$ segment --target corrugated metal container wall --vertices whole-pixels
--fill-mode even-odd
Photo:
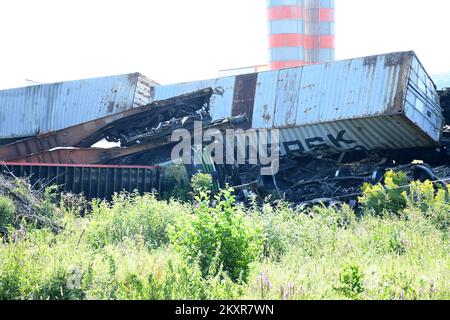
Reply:
[[[246,75],[164,86],[155,87],[155,99],[162,99],[206,87],[222,86],[225,90],[224,97],[216,96],[210,108],[214,119],[234,115],[241,109],[250,115],[253,128],[281,128],[282,153],[298,150],[315,152],[319,150],[330,152],[363,148],[371,150],[376,149],[427,147],[436,145],[440,137],[443,120],[438,97],[432,81],[413,52],[402,52],[280,70],[259,73],[251,75]]]
[[[214,119],[246,113],[250,120],[248,127],[259,128],[281,128],[283,154],[291,150],[338,152],[354,148],[378,149],[428,147],[436,144],[440,137],[443,120],[438,97],[432,81],[413,52],[402,52],[287,69],[169,85],[152,87],[153,82],[138,74],[76,81],[0,91],[0,138],[31,135],[59,129],[145,104],[154,100],[165,99],[209,87],[221,87],[225,90],[223,96],[214,96],[211,105],[211,113]]]
[[[255,128],[290,128],[280,130],[283,154],[293,150],[337,152],[353,149],[386,149],[434,146],[440,138],[443,121],[439,100],[432,81],[413,52],[404,52],[314,65],[259,74],[252,125]]]
[[[440,99],[435,89],[434,83],[431,78],[427,73],[416,56],[414,56],[412,60],[411,72],[410,73],[404,111],[406,115],[415,125],[419,127],[435,140],[439,140],[439,133],[442,127],[442,113],[441,108],[431,108],[430,106],[440,106]]]
[[[31,185],[39,187],[49,184],[54,184],[58,186],[60,191],[68,192],[78,194],[82,193],[89,199],[97,198],[102,199],[111,199],[114,193],[119,193],[123,191],[129,192],[133,192],[137,191],[141,194],[152,192],[156,190],[160,193],[160,177],[161,171],[160,167],[140,166],[89,165],[53,164],[40,164],[32,163],[28,164],[18,163],[0,163],[0,174],[12,174],[17,177],[28,177]]]
[[[138,73],[130,74],[82,80],[32,86],[28,87],[5,90],[0,91],[0,139],[29,136],[62,129],[74,125],[147,104],[153,101],[152,87],[158,84]]]
[[[274,77],[277,77],[275,96],[268,96],[263,88],[273,85],[273,81],[266,85],[261,78],[258,82],[262,84],[256,94],[265,95],[265,104],[273,106],[273,111],[267,115],[253,118],[253,127],[280,127],[305,125],[338,120],[365,117],[384,113],[394,106],[399,84],[400,76],[406,73],[409,65],[407,61],[397,61],[390,66],[388,60],[393,60],[393,55],[380,55],[382,56],[339,61],[332,63],[311,65],[300,68],[288,69],[272,72]],[[408,56],[399,54],[398,59]]]

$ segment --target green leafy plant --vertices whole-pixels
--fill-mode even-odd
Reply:
[[[342,294],[346,297],[352,299],[360,299],[362,294],[365,290],[363,282],[364,280],[364,274],[361,269],[360,266],[354,263],[343,264],[339,277],[339,284],[334,289],[338,292]]]
[[[15,223],[16,213],[16,209],[14,203],[10,198],[3,196],[0,195],[0,226],[6,227],[7,226],[12,225]]]
[[[201,173],[197,173],[192,176],[191,182],[191,186],[194,191],[194,194],[198,195],[200,191],[211,191],[213,187],[212,175],[208,174]]]
[[[450,227],[450,185],[446,188],[441,188],[436,191],[436,189],[432,182],[428,180],[424,182],[416,181],[411,183],[408,193],[404,193],[403,196],[409,208],[418,208],[426,218],[430,219],[437,227],[444,231],[448,231]]]
[[[220,265],[233,281],[241,280],[246,281],[250,270],[250,264],[258,258],[262,248],[261,229],[250,222],[245,216],[242,210],[235,206],[235,198],[230,187],[219,192],[215,197],[216,205],[211,206],[209,192],[202,189],[196,197],[197,203],[195,207],[193,216],[180,222],[170,230],[170,238],[178,252],[190,261],[198,259],[203,276],[216,273]]]
[[[368,184],[364,184],[362,190],[362,196],[358,198],[364,210],[373,212],[381,215],[386,211],[388,211],[396,213],[402,210],[406,207],[406,201],[404,195],[407,189],[408,181],[406,174],[402,172],[394,172],[393,170],[386,172],[384,179],[384,185],[380,183],[374,185]]]

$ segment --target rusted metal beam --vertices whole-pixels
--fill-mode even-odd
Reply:
[[[214,92],[212,88],[206,88],[195,92],[175,97],[165,100],[156,101],[148,105],[119,113],[84,123],[61,130],[40,135],[13,143],[0,147],[0,161],[6,161],[23,157],[29,155],[43,152],[54,148],[81,147],[88,147],[97,141],[102,138],[102,131],[109,127],[108,126],[117,121],[133,115],[145,112],[152,111],[165,106],[172,105],[176,106],[180,104],[199,103],[199,101],[208,101]]]
[[[112,148],[108,149],[102,148],[60,148],[53,150],[40,152],[12,159],[8,161],[19,163],[49,163],[72,164],[88,164],[103,163],[126,156],[152,150],[168,144],[175,143],[171,139],[171,135],[168,135],[155,141],[126,148]],[[220,122],[218,122],[204,128],[204,130],[212,129],[223,130],[239,125],[248,121],[246,115],[241,115],[236,117],[227,118]]]
[[[153,149],[168,143],[150,143],[152,144],[139,145],[127,148],[112,148],[108,149],[100,148],[61,148],[49,151],[45,151],[10,160],[10,161],[20,163],[46,163],[69,164],[86,164],[105,163],[111,160]]]

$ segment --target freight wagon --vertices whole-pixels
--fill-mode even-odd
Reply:
[[[31,163],[27,164],[19,163],[4,162],[0,164],[0,174],[15,177],[28,178],[31,185],[41,188],[51,185],[55,185],[59,186],[61,192],[68,192],[78,194],[84,194],[87,199],[100,198],[111,199],[114,193],[119,193],[122,191],[127,191],[131,192],[136,191],[140,193],[160,192],[160,182],[161,168],[153,166],[130,166],[108,165],[81,165],[59,164],[47,164]]]

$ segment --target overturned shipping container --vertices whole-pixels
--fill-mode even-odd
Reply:
[[[413,52],[400,52],[286,69],[168,85],[159,85],[139,74],[66,82],[0,91],[0,139],[17,138],[53,131],[116,113],[157,100],[162,100],[203,89],[221,87],[224,95],[213,97],[210,112],[213,120],[239,115],[245,113],[250,121],[245,128],[276,128],[280,130],[282,156],[289,153],[326,154],[338,153],[346,150],[377,150],[433,147],[438,145],[444,121],[438,95],[431,79]]]
[[[155,87],[155,100],[163,99],[207,87],[221,87],[225,90],[223,96],[215,98],[210,105],[213,118],[227,117],[244,113],[249,117],[252,128],[280,128],[281,150],[283,155],[290,153],[337,153],[347,150],[376,150],[432,147],[438,145],[444,121],[438,95],[431,79],[413,52],[401,52],[286,69],[193,82]]]
[[[152,89],[157,83],[138,73],[129,74],[57,83],[37,85],[27,87],[4,90],[0,90],[0,145],[3,140],[20,138],[55,131],[78,124],[145,105],[153,101]]]

